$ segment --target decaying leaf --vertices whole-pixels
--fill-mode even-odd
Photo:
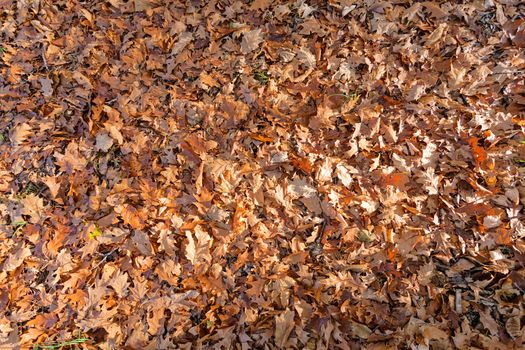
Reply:
[[[520,317],[518,316],[513,316],[508,318],[505,324],[505,328],[506,328],[508,334],[514,339],[521,337],[523,333],[521,326]]]

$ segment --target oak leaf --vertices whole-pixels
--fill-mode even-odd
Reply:
[[[186,231],[186,236],[188,240],[186,247],[186,256],[191,263],[196,267],[204,263],[210,263],[212,259],[210,252],[210,247],[213,240],[200,226],[196,226],[194,230],[195,234],[193,236],[190,231]]]
[[[247,54],[253,51],[259,47],[264,38],[263,39],[262,29],[259,28],[254,30],[244,32],[241,44],[241,51],[243,54]]]
[[[125,205],[122,209],[121,216],[124,222],[132,227],[132,228],[137,229],[143,229],[145,226],[145,215],[137,210],[133,205],[127,204],[129,205]]]
[[[295,312],[287,309],[280,314],[275,317],[275,342],[278,348],[282,349],[286,348],[286,344],[289,337],[295,325],[294,320]]]

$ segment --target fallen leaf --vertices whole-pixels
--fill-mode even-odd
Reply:
[[[105,153],[109,151],[113,144],[113,139],[106,133],[98,133],[96,137],[96,144],[95,146],[96,150],[101,151]]]
[[[241,44],[241,51],[243,54],[247,54],[255,50],[259,47],[262,42],[264,38],[263,35],[262,30],[263,29],[260,28],[244,32]]]
[[[32,127],[27,123],[22,123],[14,128],[11,132],[10,135],[10,139],[12,143],[16,146],[21,144],[29,138],[32,134]]]
[[[42,78],[38,80],[41,82],[39,83],[41,83],[43,95],[46,97],[48,97],[52,96],[53,92],[52,80],[48,78]]]
[[[210,263],[212,259],[209,250],[210,245],[212,241],[211,237],[204,231],[199,227],[201,226],[196,226],[194,230],[195,232],[195,237],[188,231],[186,231],[186,236],[188,240],[186,247],[186,256],[189,261],[196,267],[204,263]]]
[[[124,222],[125,223],[131,226],[132,228],[137,229],[143,229],[145,225],[144,214],[140,212],[133,206],[128,204],[122,207],[122,211],[120,214]]]
[[[15,270],[17,268],[22,265],[23,261],[28,257],[32,255],[31,251],[27,246],[23,246],[16,249],[16,251],[12,254],[8,255],[8,256],[3,265],[3,271],[7,272],[11,272]]]
[[[294,318],[295,314],[294,311],[288,309],[275,316],[275,342],[278,348],[285,348],[289,337],[294,327]]]

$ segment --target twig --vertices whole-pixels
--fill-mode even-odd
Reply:
[[[100,266],[105,260],[117,250],[119,249],[119,246],[108,253],[104,254],[103,260],[102,258],[93,268],[93,270],[94,270]]]

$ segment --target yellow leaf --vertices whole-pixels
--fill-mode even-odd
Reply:
[[[101,235],[102,233],[101,229],[97,226],[93,231],[89,232],[88,237],[90,240],[95,238]]]

